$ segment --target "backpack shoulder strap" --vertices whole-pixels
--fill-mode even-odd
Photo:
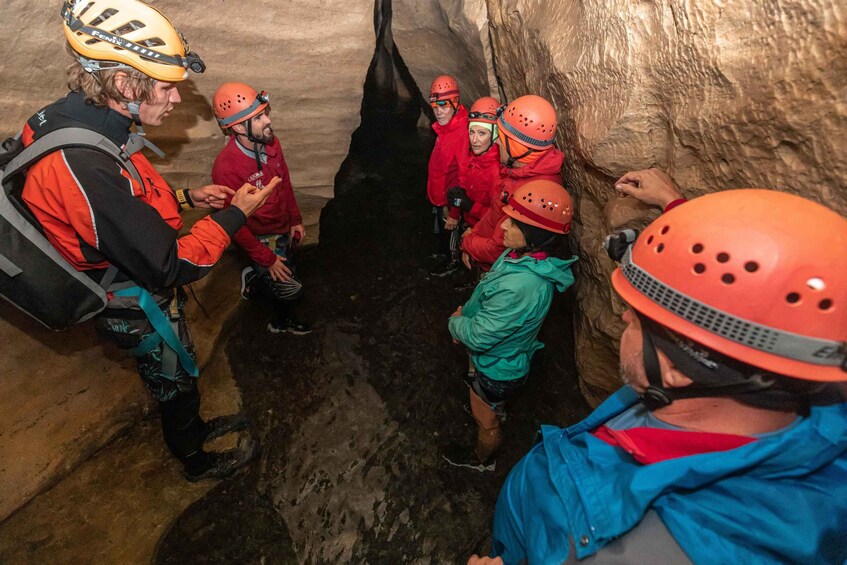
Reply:
[[[129,155],[103,134],[86,128],[76,127],[68,127],[55,130],[35,140],[18,155],[8,163],[4,170],[4,177],[8,178],[25,170],[47,154],[62,149],[76,147],[95,149],[110,156],[137,181],[141,183],[141,177],[131,160]]]

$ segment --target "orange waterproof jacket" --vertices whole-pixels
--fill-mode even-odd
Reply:
[[[179,233],[183,226],[174,192],[140,152],[133,154],[131,160],[143,179],[143,183],[136,182],[110,157],[90,148],[69,148],[49,154],[29,169],[23,193],[23,199],[41,225],[49,241],[73,267],[80,271],[91,271],[92,278],[99,280],[97,274],[112,264],[121,271],[116,280],[132,280],[151,291],[180,285],[202,278],[221,256],[233,235],[245,222],[244,214],[236,207],[218,211],[196,222],[187,234],[180,238]],[[22,138],[25,145],[53,130],[63,127],[82,127],[100,132],[123,148],[129,139],[131,120],[115,111],[86,103],[80,93],[72,93],[41,110],[26,123]]]
[[[502,224],[506,217],[502,210],[504,204],[500,195],[493,199],[489,209],[473,229],[462,241],[462,250],[468,253],[486,272],[504,251]],[[500,167],[500,183],[501,193],[510,194],[520,186],[531,180],[551,180],[558,183],[562,183],[561,169],[564,162],[564,153],[553,147],[531,164],[518,168]]]

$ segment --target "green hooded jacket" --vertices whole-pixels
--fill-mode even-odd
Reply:
[[[448,325],[451,335],[471,351],[473,361],[478,370],[491,379],[506,380],[521,378],[528,373],[533,353],[545,346],[537,340],[537,335],[551,304],[555,289],[562,293],[575,282],[570,266],[578,259],[564,260],[552,257],[541,260],[526,255],[515,260],[508,256],[511,250],[507,249],[497,260],[477,286],[471,298],[464,304],[461,315],[450,319]]]

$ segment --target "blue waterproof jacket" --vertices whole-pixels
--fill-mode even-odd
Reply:
[[[636,392],[625,386],[582,422],[566,429],[544,425],[541,440],[512,470],[500,493],[494,518],[493,554],[502,556],[505,563],[561,563],[567,560],[572,547],[580,560],[596,552],[637,525],[648,509],[654,510],[687,556],[695,563],[845,563],[847,559],[847,403],[813,408],[810,416],[789,427],[732,450],[682,457],[648,465],[639,464],[621,449],[592,436],[589,432],[638,402]]]
[[[497,260],[475,289],[470,299],[464,304],[461,316],[450,318],[448,326],[451,335],[470,350],[477,369],[493,380],[511,380],[523,377],[528,373],[532,355],[544,345],[537,339],[537,335],[551,304],[555,290],[562,292],[575,282],[570,267],[577,259],[564,260],[552,257],[537,259],[527,255],[516,259],[509,257],[510,250],[506,250]]]

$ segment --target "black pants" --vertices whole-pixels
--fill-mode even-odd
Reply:
[[[136,369],[149,392],[159,403],[163,437],[171,452],[189,468],[206,466],[205,455],[201,448],[208,429],[199,414],[200,396],[195,377],[191,376],[180,364],[173,353],[162,343],[144,355],[136,356]],[[142,311],[133,309],[107,310],[95,319],[95,329],[101,336],[114,342],[123,349],[134,349],[149,334],[155,332]],[[166,314],[176,326],[175,333],[191,357],[196,360],[196,351],[184,315],[185,294],[179,289],[176,294],[176,321],[168,308]]]
[[[265,244],[270,246],[278,256],[285,258],[285,264],[291,272],[292,278],[287,281],[277,281],[273,279],[265,268],[257,264],[252,265],[258,275],[252,284],[252,292],[266,300],[271,304],[279,321],[291,318],[294,305],[302,300],[304,293],[302,284],[297,275],[297,267],[290,235],[285,234],[281,235],[261,238]]]

